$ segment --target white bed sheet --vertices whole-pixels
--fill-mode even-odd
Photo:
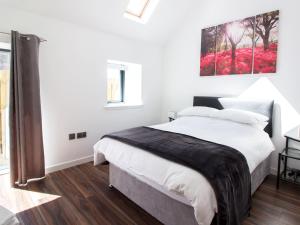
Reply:
[[[191,205],[194,209],[196,219],[199,225],[209,225],[217,211],[217,204],[215,195],[211,186],[204,176],[192,169],[159,157],[150,153],[129,145],[105,137],[94,146],[95,159],[94,160],[95,165],[102,163],[105,159],[139,179],[173,198],[186,204]],[[229,146],[238,150],[245,156],[249,167],[250,173],[274,150],[274,146],[271,141],[267,133],[249,125],[229,121],[206,117],[182,117],[172,122],[153,126],[152,128],[189,135],[205,140]]]

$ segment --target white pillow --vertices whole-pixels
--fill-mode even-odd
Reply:
[[[229,120],[240,123],[249,124],[257,127],[261,129],[263,129],[267,126],[269,118],[266,116],[261,114],[248,111],[244,110],[236,109],[228,108],[230,109],[225,109],[214,112],[211,116],[212,117],[220,119]]]
[[[191,107],[184,109],[177,113],[177,117],[192,116],[209,117],[215,112],[220,110],[217,109],[208,107],[200,106],[194,106],[196,107]]]
[[[260,122],[256,124],[251,125],[261,130],[264,130],[268,124],[268,122]]]

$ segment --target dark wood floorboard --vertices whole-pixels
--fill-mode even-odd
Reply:
[[[4,175],[0,176],[0,203],[13,212],[17,213],[17,216],[24,225],[160,225],[162,224],[115,189],[111,190],[108,187],[108,165],[102,165],[94,167],[91,162],[70,168],[47,175],[46,179],[42,181],[30,184],[25,188],[19,188],[17,189],[9,187],[9,175]],[[300,187],[290,184],[282,183],[280,189],[276,191],[275,184],[275,176],[269,176],[253,197],[253,206],[251,212],[251,216],[244,221],[243,225],[300,225]]]

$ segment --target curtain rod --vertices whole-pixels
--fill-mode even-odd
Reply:
[[[0,32],[0,34],[1,34],[9,35],[10,37],[11,33],[4,32]],[[40,38],[40,41],[43,42],[47,42],[47,40],[46,39]]]

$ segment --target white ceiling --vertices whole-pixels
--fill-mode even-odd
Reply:
[[[173,33],[177,26],[180,26],[188,12],[198,0],[161,0],[147,24],[140,24],[127,19],[122,16],[127,6],[128,0],[0,0],[0,3],[6,6],[28,11],[33,13],[58,19],[106,32],[113,33],[128,38],[141,40],[163,45]]]

